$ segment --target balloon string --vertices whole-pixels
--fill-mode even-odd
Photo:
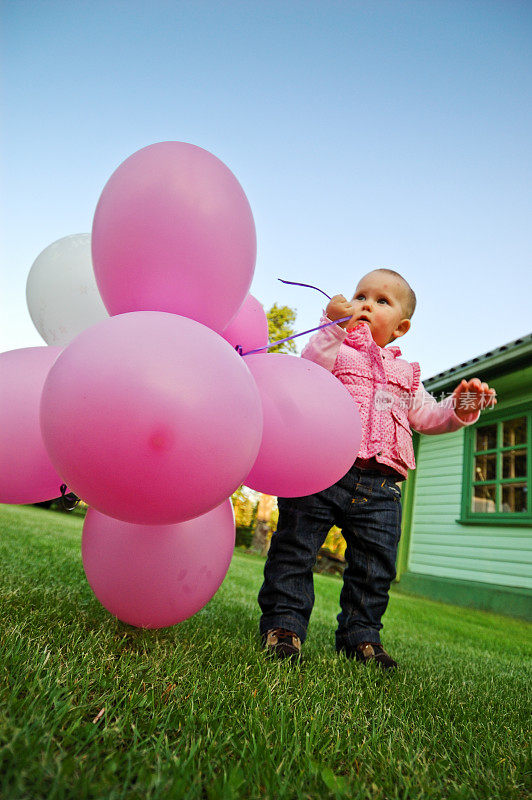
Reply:
[[[285,284],[300,286],[314,289],[320,292],[328,298],[328,299],[332,299],[327,293],[318,287],[309,284],[297,282],[290,281],[283,279],[278,278],[279,281]]]
[[[312,332],[320,330],[331,325],[340,323],[348,320],[352,317],[349,316],[330,322],[285,338],[277,341],[271,342],[264,346],[244,353],[242,347],[236,344],[235,349],[241,356],[245,356],[263,351]],[[305,287],[314,289],[320,292],[329,299],[332,299],[328,294],[318,287],[304,283],[290,281],[278,278],[279,281],[287,284]]]
[[[327,327],[336,324],[349,320],[352,316],[349,316],[330,322],[285,338],[277,341],[271,342],[264,346],[244,353],[240,345],[236,345],[235,349],[241,356],[245,356],[257,353],[304,335]]]

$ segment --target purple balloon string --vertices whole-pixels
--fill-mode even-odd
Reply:
[[[274,342],[271,342],[262,347],[243,353],[242,348],[240,345],[235,346],[235,350],[242,356],[258,353],[291,340],[315,331],[322,329],[331,325],[340,323],[348,320],[352,317],[348,316],[296,334]],[[309,284],[285,280],[279,278],[278,280],[286,284],[300,286],[314,289],[320,292],[329,299],[332,299],[329,295],[318,287]]]
[[[241,346],[237,345],[235,348],[239,353],[240,355],[245,356],[257,353],[304,335],[324,328],[336,324],[349,320],[352,317],[349,316],[341,318],[335,321],[329,322],[311,329],[299,333],[283,339],[269,343],[263,347],[243,353]]]
[[[314,289],[320,292],[324,295],[329,299],[332,299],[328,294],[318,287],[304,283],[290,281],[283,279],[278,278],[279,281],[285,284],[300,286]]]

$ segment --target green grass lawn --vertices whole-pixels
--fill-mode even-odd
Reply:
[[[173,628],[151,632],[131,628],[113,619],[95,599],[84,577],[80,552],[81,518],[35,508],[0,506],[0,796],[4,800],[79,798],[378,798],[414,799],[459,798],[526,798],[530,789],[530,701],[532,640],[531,625],[494,614],[465,609],[394,593],[384,620],[383,644],[400,663],[399,672],[390,675],[335,656],[334,630],[340,584],[338,578],[316,575],[316,604],[301,666],[266,662],[258,647],[256,595],[262,579],[263,560],[236,552],[227,578],[215,598],[195,617]]]

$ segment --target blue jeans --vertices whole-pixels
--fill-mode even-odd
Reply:
[[[277,530],[273,535],[264,571],[264,582],[260,590],[258,600],[261,609],[260,634],[278,626],[295,632],[303,643],[314,602],[313,568],[319,550],[333,524],[341,528],[346,542],[346,566],[340,598],[341,611],[337,618],[336,648],[350,647],[365,641],[380,643],[381,619],[388,605],[390,584],[396,575],[396,556],[401,530],[401,493],[394,476],[353,466],[341,480],[326,490],[309,496],[279,499],[279,518]]]

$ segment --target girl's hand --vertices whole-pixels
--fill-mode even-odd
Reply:
[[[343,317],[352,316],[354,312],[354,308],[351,302],[347,300],[343,295],[334,295],[326,307],[326,316],[332,321],[343,318]],[[340,327],[344,328],[348,325],[350,320],[343,321],[345,322],[338,323]]]
[[[497,403],[495,389],[489,387],[487,383],[482,382],[477,377],[467,381],[463,379],[453,392],[453,399],[454,409],[457,416],[464,421],[467,421],[471,414],[475,413],[485,408],[492,407]]]

